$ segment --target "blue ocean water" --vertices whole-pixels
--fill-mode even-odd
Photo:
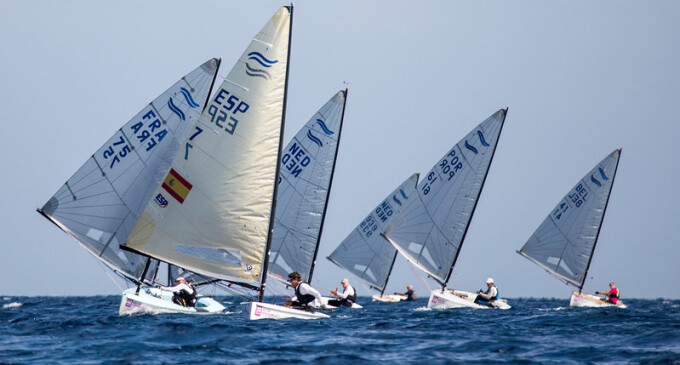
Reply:
[[[626,299],[629,309],[607,308],[603,309],[569,308],[567,299],[509,299],[513,308],[507,311],[462,309],[446,310],[426,310],[426,299],[399,303],[372,303],[369,298],[360,298],[363,310],[339,309],[331,313],[332,318],[321,320],[271,320],[249,321],[242,312],[237,298],[225,297],[217,298],[227,306],[229,313],[216,315],[181,315],[177,314],[118,316],[119,296],[94,297],[5,297],[0,300],[0,363],[95,363],[100,364],[201,363],[248,364],[273,363],[353,364],[392,361],[399,363],[517,363],[529,364],[600,363],[653,363],[680,364],[680,300],[644,300]]]

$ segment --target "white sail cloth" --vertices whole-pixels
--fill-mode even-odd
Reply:
[[[369,214],[340,244],[331,254],[328,259],[340,267],[352,273],[363,280],[376,289],[382,291],[386,285],[397,251],[383,236],[390,225],[404,224],[404,209],[410,201],[417,199],[416,186],[418,182],[418,174],[414,174],[406,180],[373,209]]]
[[[217,71],[219,60],[211,59],[182,78],[149,104],[133,118],[124,125],[97,151],[85,163],[54,195],[39,211],[75,239],[96,257],[113,269],[132,279],[139,279],[143,271],[145,259],[139,255],[121,250],[118,245],[125,241],[141,214],[144,207],[151,197],[154,190],[164,178],[171,163],[187,134],[201,114]]]
[[[390,241],[406,258],[444,286],[460,249],[491,163],[506,115],[506,110],[501,109],[482,122],[445,154],[420,181],[417,188],[418,197],[408,201],[403,214],[403,220],[393,225],[386,234]]]
[[[209,102],[207,107],[175,158],[163,184],[158,186],[126,243],[130,248],[188,270],[215,278],[254,283],[260,282],[270,226],[277,169],[277,162],[283,125],[283,112],[287,74],[291,15],[290,8],[282,6],[257,34]],[[159,204],[158,196],[167,204]]]
[[[346,90],[338,92],[316,112],[283,150],[280,162],[280,176],[277,194],[277,206],[270,258],[269,273],[280,279],[285,279],[291,271],[299,272],[304,282],[308,282],[311,278],[313,263],[318,247],[330,191],[342,127],[346,96]]]
[[[605,211],[612,187],[620,156],[620,150],[616,149],[599,163],[578,182],[564,197],[544,220],[521,249],[519,253],[556,276],[577,287],[582,288],[604,216]]]

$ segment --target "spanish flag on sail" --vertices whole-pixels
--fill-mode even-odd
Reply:
[[[183,203],[192,187],[192,185],[178,173],[178,172],[171,168],[162,185],[165,190],[181,204]]]

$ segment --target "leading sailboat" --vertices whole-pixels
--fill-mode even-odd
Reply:
[[[454,290],[446,290],[447,286],[458,257],[492,161],[507,113],[507,109],[501,109],[474,128],[469,134],[450,149],[432,168],[418,184],[417,191],[417,198],[409,200],[404,209],[403,220],[388,227],[383,236],[403,255],[417,267],[440,284],[443,288],[432,291],[428,303],[428,308],[455,308],[460,307],[489,308],[474,302],[477,294]],[[511,307],[502,299],[497,299],[490,304],[497,308],[506,309]]]
[[[621,150],[617,149],[606,157],[578,182],[556,206],[532,235],[518,253],[536,264],[558,279],[577,288],[579,292],[572,292],[570,306],[587,307],[603,307],[608,306],[627,307],[620,300],[615,304],[605,302],[598,297],[582,292],[592,258],[599,235],[619,164]]]
[[[162,181],[175,155],[204,108],[219,67],[219,60],[211,59],[183,77],[150,103],[122,127],[80,167],[38,212],[72,237],[109,268],[129,282],[137,284],[144,282],[150,283],[159,261],[147,259],[141,255],[120,250],[119,244],[125,241],[157,185]],[[198,300],[198,306],[207,310],[221,311],[225,308],[211,298],[203,297]]]
[[[266,304],[262,303],[266,284],[269,249],[271,245],[279,169],[286,100],[292,21],[292,6],[280,8],[256,35],[214,95],[174,160],[163,182],[154,193],[125,243],[125,249],[143,254],[208,277],[224,280],[244,288],[252,289],[258,296],[253,311],[262,311]]]

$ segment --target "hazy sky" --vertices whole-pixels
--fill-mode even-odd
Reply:
[[[616,281],[623,298],[680,298],[680,244],[679,151],[674,146],[680,134],[677,106],[680,99],[680,2],[674,1],[381,1],[347,0],[331,2],[306,0],[295,2],[285,142],[338,90],[349,87],[344,130],[313,284],[324,290],[337,287],[343,275],[357,284],[360,296],[373,293],[325,258],[376,205],[413,172],[426,173],[438,159],[480,122],[500,108],[509,107],[506,123],[483,191],[451,280],[455,288],[477,290],[492,275],[504,297],[569,297],[570,289],[516,252],[570,188],[597,163],[616,148],[623,148],[619,170],[585,288],[604,291],[609,281]],[[219,75],[224,77],[263,24],[285,1],[204,1],[16,1],[0,0],[0,107],[5,130],[0,144],[1,198],[0,222],[0,295],[88,295],[121,293],[100,264],[71,238],[35,212],[118,128],[179,78],[213,56],[223,60]],[[386,292],[402,291],[409,282],[422,297],[429,294],[403,259],[399,260]]]

